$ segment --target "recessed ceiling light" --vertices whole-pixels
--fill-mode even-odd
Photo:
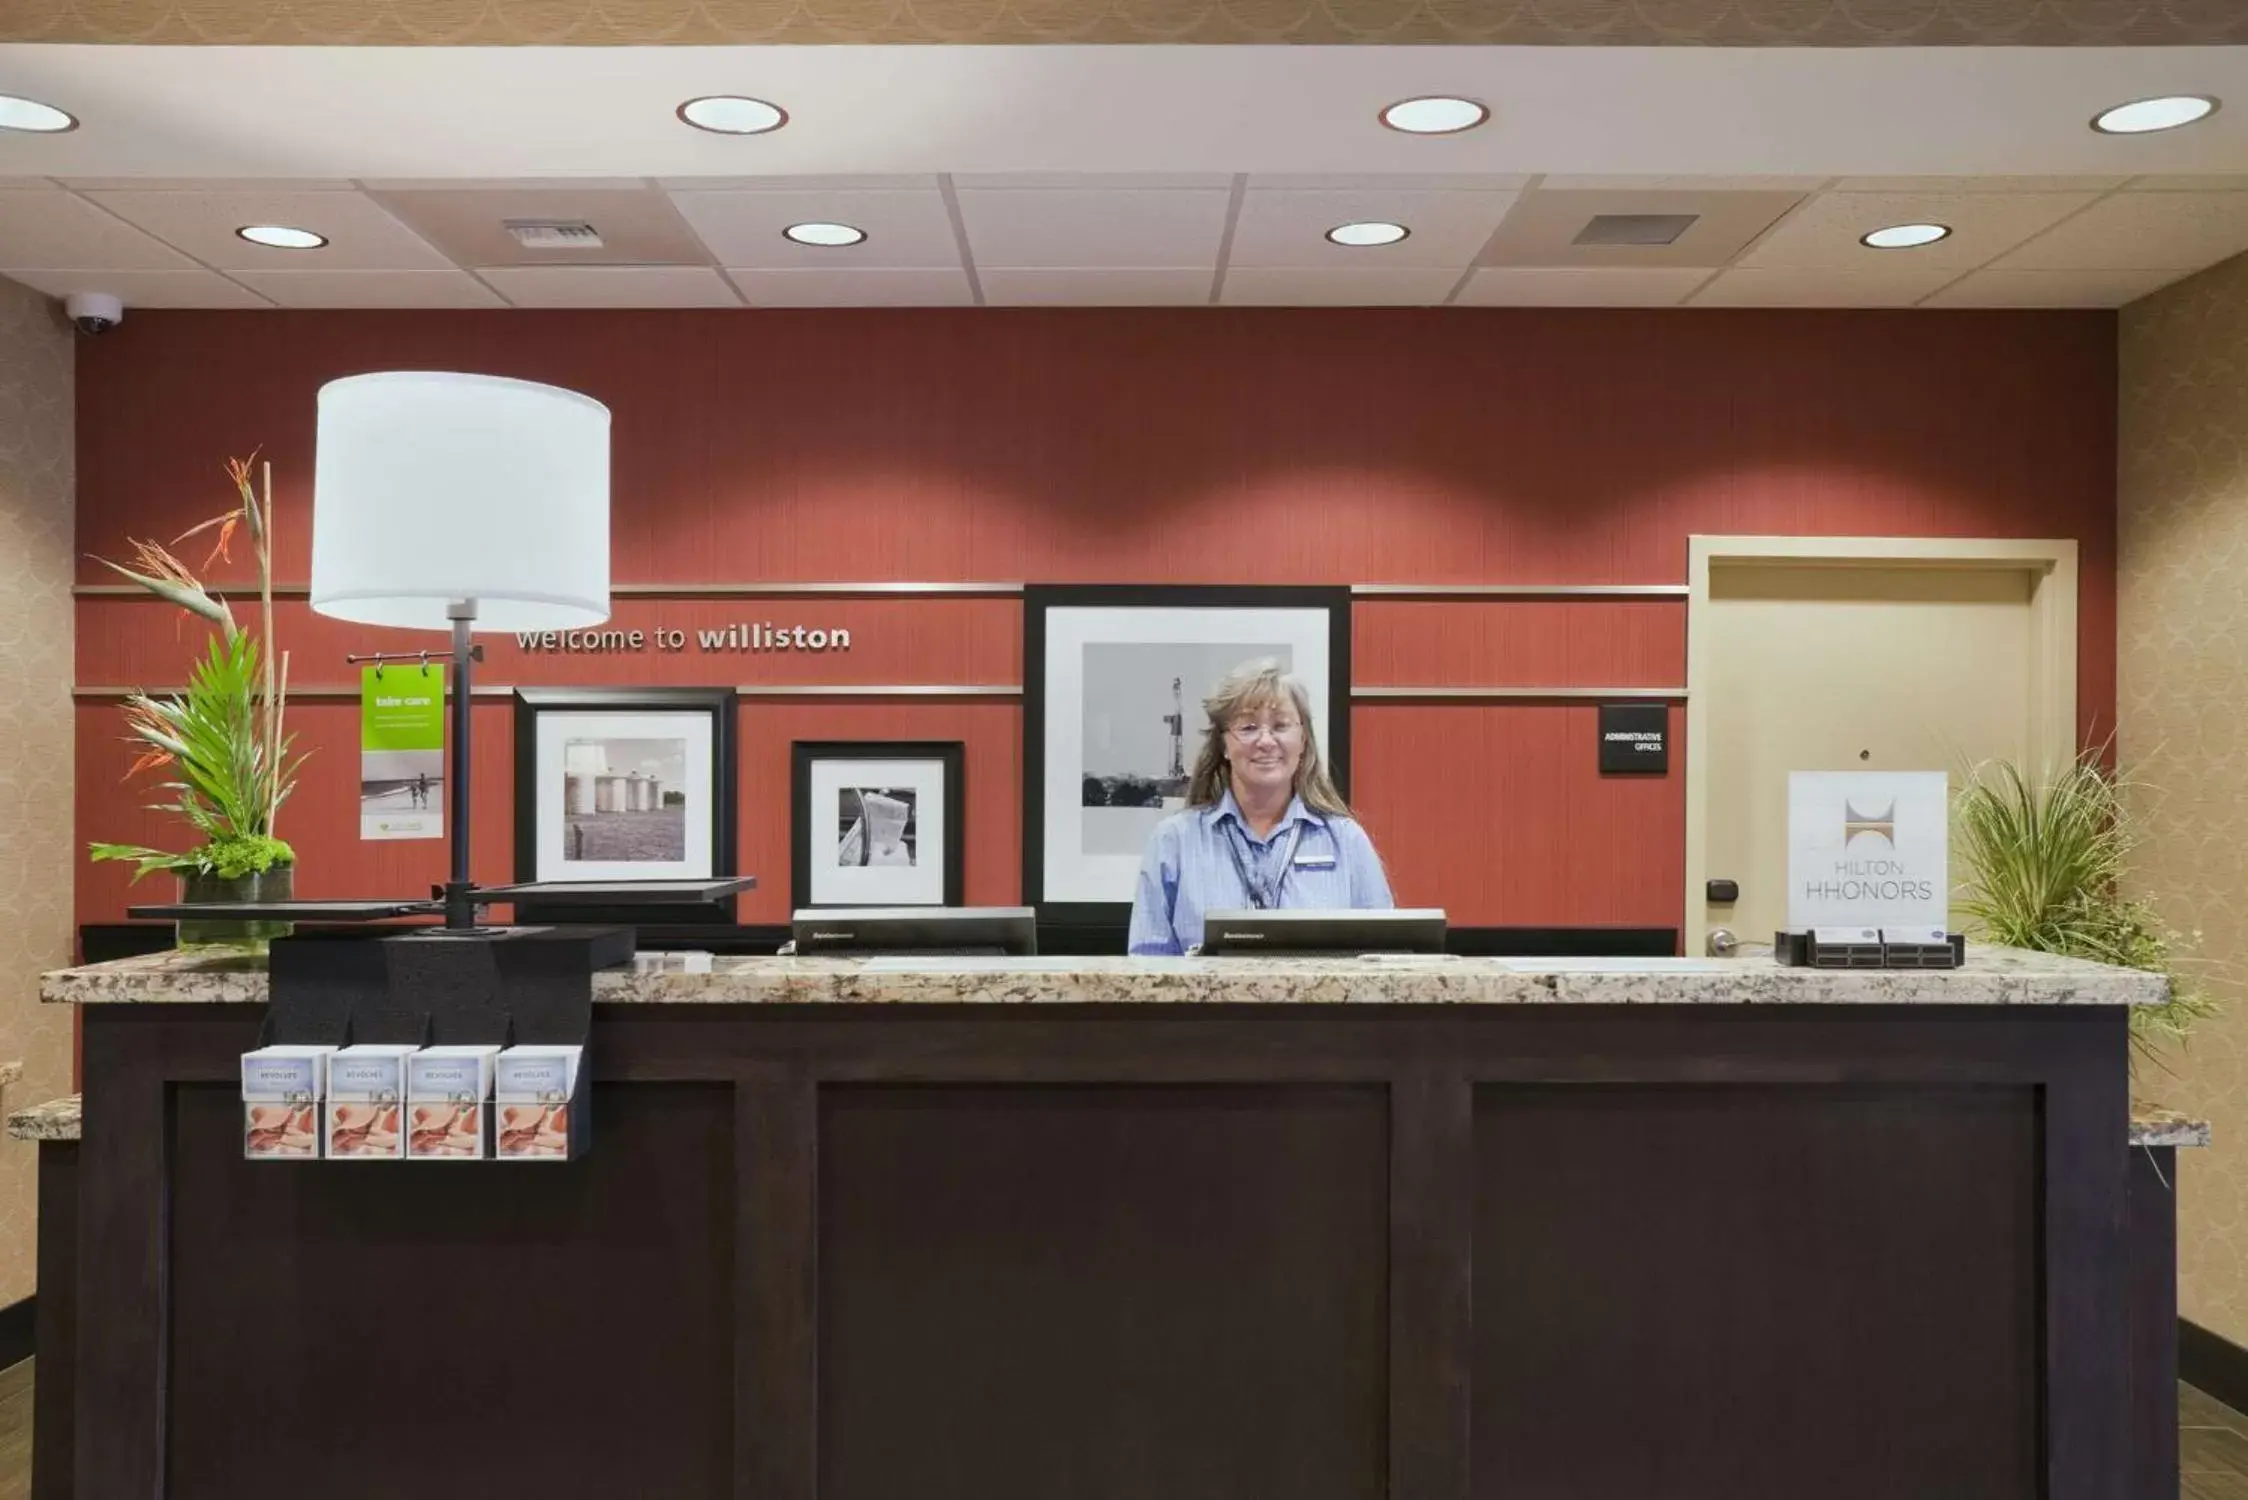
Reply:
[[[704,96],[686,101],[676,111],[679,118],[690,125],[710,132],[733,135],[752,135],[770,132],[786,124],[789,118],[785,110],[766,101],[742,96]]]
[[[1335,244],[1350,247],[1377,247],[1397,243],[1408,237],[1410,231],[1403,225],[1378,220],[1341,224],[1326,232],[1326,238]]]
[[[1872,248],[1882,249],[1913,248],[1931,244],[1947,237],[1952,232],[1949,226],[1933,223],[1914,223],[1884,227],[1868,233],[1861,238],[1861,243]]]
[[[77,128],[79,120],[62,110],[31,99],[0,93],[0,129],[39,133],[61,133]]]
[[[1382,124],[1403,132],[1417,134],[1451,134],[1471,129],[1487,121],[1491,113],[1486,106],[1474,100],[1448,96],[1421,96],[1393,103],[1382,110],[1379,117]]]
[[[848,224],[828,222],[805,222],[788,226],[783,232],[786,238],[800,244],[822,247],[843,247],[859,244],[867,238],[866,232]]]
[[[291,250],[309,250],[325,246],[329,242],[325,236],[300,228],[272,225],[253,225],[238,228],[235,233],[246,241],[268,247]]]
[[[2219,101],[2214,96],[2180,95],[2143,99],[2119,105],[2104,111],[2092,120],[2092,128],[2103,133],[2134,134],[2162,131],[2190,124],[2205,118],[2218,108]]]

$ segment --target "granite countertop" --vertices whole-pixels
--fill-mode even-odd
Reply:
[[[2134,1147],[2197,1147],[2211,1144],[2210,1123],[2152,1104],[2133,1104],[2128,1141]],[[82,1137],[82,1096],[74,1094],[27,1109],[15,1111],[8,1116],[8,1134],[15,1139],[38,1141],[76,1141]]]
[[[10,1112],[7,1121],[8,1135],[19,1140],[77,1141],[81,1138],[82,1095],[73,1094],[32,1107]]]
[[[594,977],[594,999],[603,1003],[1024,1003],[1865,1004],[1926,1003],[1960,1005],[2155,1004],[2167,997],[2161,975],[2018,950],[1970,947],[1967,965],[1957,970],[1824,970],[1778,966],[1765,954],[1728,959],[1509,959],[1420,956],[1397,958],[810,958],[642,952],[631,969],[605,970]],[[40,997],[50,1003],[141,1003],[264,1004],[269,990],[264,958],[163,952],[48,973]]]

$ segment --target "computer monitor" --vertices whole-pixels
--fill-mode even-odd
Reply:
[[[1204,937],[1199,951],[1205,955],[1277,954],[1341,951],[1355,953],[1442,953],[1445,947],[1446,915],[1442,909],[1249,909],[1209,911],[1204,918]]]
[[[855,953],[870,954],[1036,955],[1034,909],[1020,906],[967,908],[923,907],[860,908],[810,908],[797,910],[792,917],[793,950],[798,955]]]

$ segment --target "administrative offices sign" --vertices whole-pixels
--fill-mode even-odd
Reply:
[[[674,653],[693,651],[704,653],[795,652],[828,653],[851,650],[852,631],[839,627],[811,627],[762,620],[737,622],[713,627],[634,629],[615,628],[515,633],[516,646],[524,652],[554,654],[626,654],[652,651]]]
[[[1948,776],[1941,772],[1792,772],[1789,777],[1789,877],[1787,926],[1791,929],[1841,928],[1944,929],[1948,911]]]

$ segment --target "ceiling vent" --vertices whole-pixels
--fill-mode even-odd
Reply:
[[[510,219],[503,221],[507,231],[523,248],[535,250],[578,250],[603,248],[602,238],[590,223],[583,221]]]
[[[1656,246],[1673,244],[1700,216],[1692,214],[1602,214],[1591,218],[1573,239],[1576,245],[1613,246]]]

